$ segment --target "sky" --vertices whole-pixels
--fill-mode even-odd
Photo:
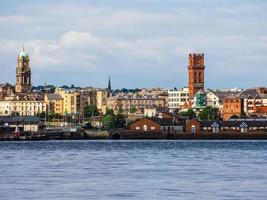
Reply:
[[[30,63],[32,70],[32,85],[54,84],[58,86],[63,85],[106,87],[110,75],[113,88],[142,88],[146,87],[179,88],[187,86],[188,75],[187,71],[188,53],[205,53],[205,87],[214,89],[243,88],[267,86],[267,1],[263,0],[147,0],[50,0],[43,1],[28,0],[0,0],[0,83],[8,82],[14,84],[17,61],[17,56],[24,46],[31,59]]]

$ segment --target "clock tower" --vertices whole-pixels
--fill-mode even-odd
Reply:
[[[204,54],[189,54],[189,63],[188,67],[189,79],[188,85],[189,91],[189,98],[192,99],[197,92],[201,90],[204,90],[204,72],[205,68],[204,61]]]
[[[18,62],[16,69],[16,88],[15,86],[16,93],[27,93],[31,91],[31,70],[29,64],[30,59],[23,46],[23,49],[21,53],[18,56],[17,62]]]

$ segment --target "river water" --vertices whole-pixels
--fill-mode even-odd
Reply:
[[[85,199],[114,199],[118,200],[133,199],[147,199],[151,200],[158,199],[166,200],[173,199],[267,199],[267,141],[135,141],[115,141],[107,140],[105,141],[53,141],[31,142],[0,142],[0,199],[6,200],[31,199],[65,200],[72,199],[80,200]]]

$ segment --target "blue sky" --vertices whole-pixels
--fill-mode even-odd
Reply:
[[[261,0],[165,0],[110,0],[64,1],[54,0],[38,1],[0,0],[0,37],[1,71],[0,82],[6,82],[15,83],[15,70],[17,56],[23,44],[31,57],[32,77],[34,86],[45,83],[58,85],[69,84],[84,86],[106,87],[109,74],[111,78],[113,88],[161,87],[168,88],[187,86],[187,61],[189,53],[200,52],[205,54],[206,70],[206,88],[231,88],[235,87],[244,88],[262,86],[267,86],[267,68],[266,64],[267,52],[267,1]]]

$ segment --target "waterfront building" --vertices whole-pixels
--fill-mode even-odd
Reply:
[[[266,88],[253,88],[249,89],[243,90],[234,94],[232,94],[224,98],[223,111],[223,120],[227,120],[234,116],[235,117],[245,116],[250,118],[257,117],[266,117],[267,115],[267,92]]]
[[[106,107],[107,109],[106,105],[107,105],[108,94],[107,90],[98,90],[97,93],[97,107],[98,111],[104,114],[106,113]]]
[[[226,121],[233,117],[235,118],[240,117],[244,112],[243,99],[238,96],[240,95],[233,96],[235,95],[224,98],[223,107],[223,120]]]
[[[63,115],[72,114],[78,114],[82,113],[82,108],[83,108],[82,104],[82,100],[81,95],[79,91],[75,89],[70,89],[56,88],[55,93],[61,96],[63,100]]]
[[[0,116],[0,127],[7,127],[10,129],[9,134],[10,134],[14,131],[20,131],[33,133],[38,132],[38,131],[40,128],[40,121],[39,117],[35,116]],[[7,135],[0,132],[0,138],[4,136],[6,136]]]
[[[185,104],[185,103],[189,101],[189,89],[187,88],[183,88],[180,90],[169,90],[168,93],[168,106],[170,111],[173,111],[177,109],[181,109]]]
[[[204,121],[199,121],[195,119],[191,119],[193,120],[188,120],[186,124],[186,132],[191,134],[192,133],[197,133],[195,134],[204,133],[215,133],[213,134],[220,133],[234,134],[239,133],[262,133],[266,132],[267,128],[267,120],[265,119],[256,119],[258,120],[252,119],[239,119],[223,121],[210,121],[202,120]]]
[[[244,103],[244,112],[248,114],[248,116],[256,115],[259,116],[265,115],[266,116],[265,108],[263,107],[267,107],[267,92],[266,88],[252,88],[243,91],[240,93],[240,97],[243,99]]]
[[[81,92],[80,90],[82,97],[83,104],[84,106],[93,105],[97,105],[97,92],[98,90],[94,88],[90,87],[86,88],[81,89]]]
[[[136,121],[130,124],[130,131],[139,132],[173,132],[178,131],[182,132],[183,130],[184,125],[183,123],[179,123],[175,118],[158,118],[154,117],[152,118],[144,118]]]
[[[4,100],[0,101],[0,115],[11,116],[11,115],[28,116],[35,116],[41,113],[46,112],[46,105],[45,101],[41,100]]]
[[[44,99],[47,105],[47,111],[48,113],[52,113],[56,114],[63,115],[63,98],[58,94],[48,93],[47,95],[46,93]]]
[[[166,99],[165,97],[155,96],[149,95],[151,96],[142,96],[134,94],[129,94],[125,95],[121,94],[118,94],[118,95],[111,97],[107,99],[107,107],[108,109],[112,109],[115,111],[119,111],[121,108],[124,112],[128,113],[133,108],[137,110],[142,110],[142,113],[145,108],[149,108],[166,107]]]
[[[189,76],[188,82],[189,94],[189,98],[192,100],[197,92],[200,90],[204,90],[204,72],[205,68],[204,59],[204,54],[189,54],[188,77]]]
[[[229,90],[209,90],[206,95],[206,105],[209,106],[213,107],[218,108],[221,110],[223,109],[223,102],[224,98],[225,98],[229,96],[233,96],[238,95],[243,91],[241,90],[236,89],[233,89]]]
[[[29,55],[28,55],[23,46],[23,49],[18,56],[17,62],[18,62],[16,70],[16,85],[15,87],[16,93],[27,93],[31,91],[31,75],[30,60]]]

